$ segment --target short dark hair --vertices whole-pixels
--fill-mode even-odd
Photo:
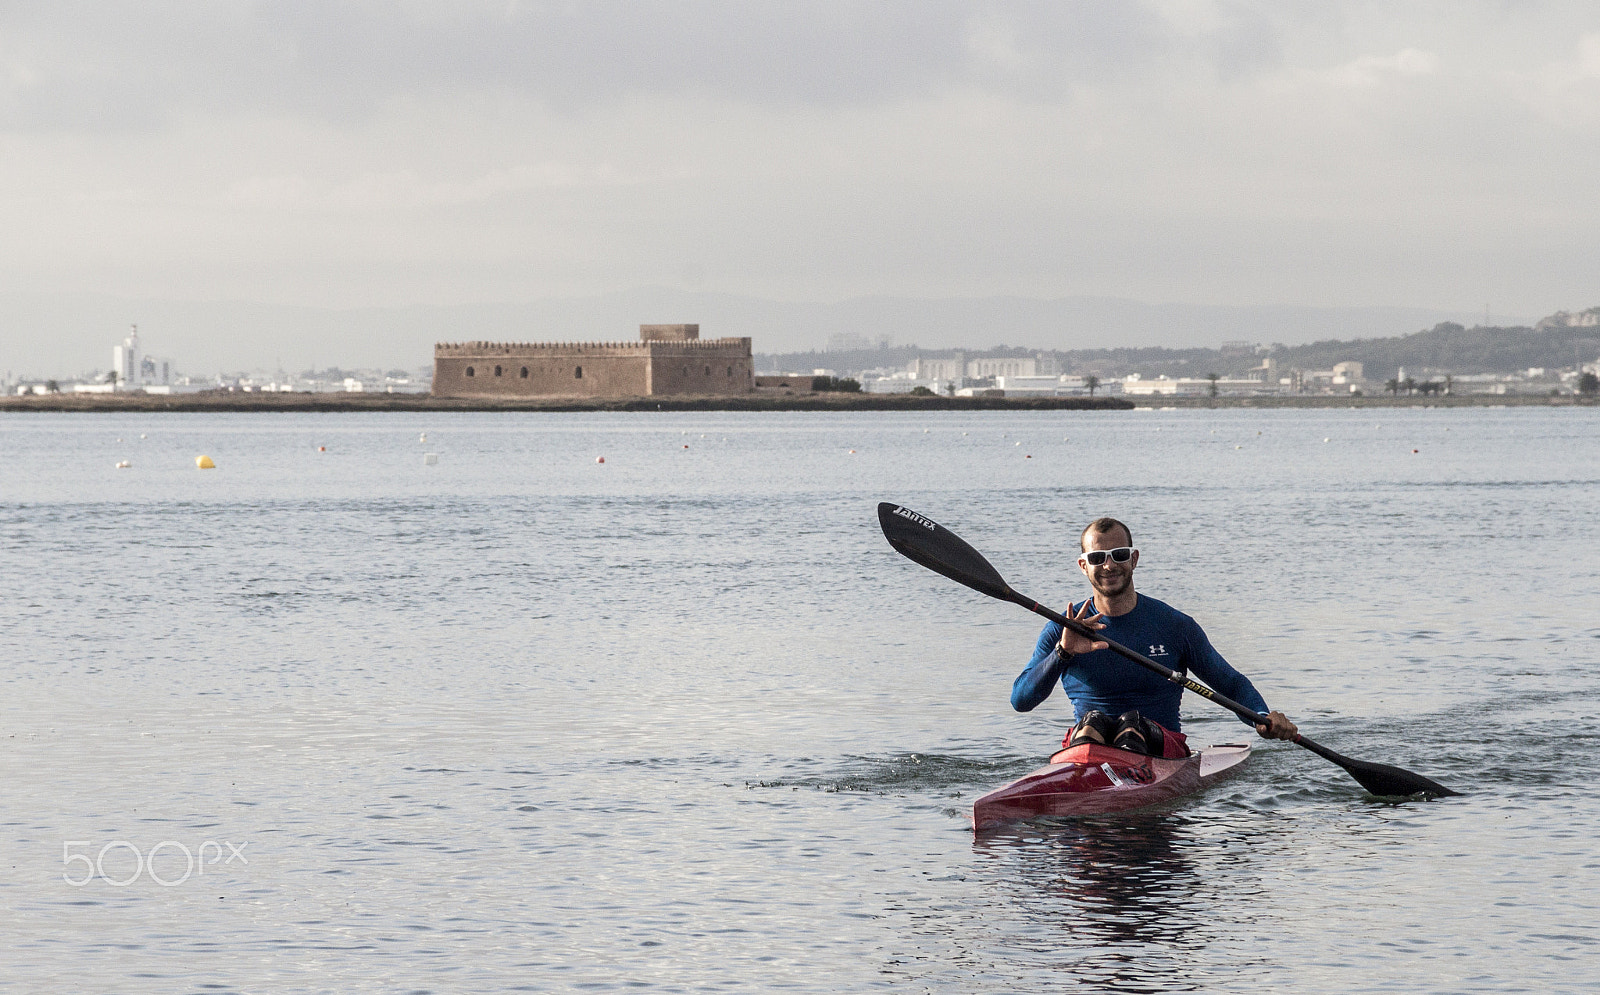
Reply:
[[[1086,538],[1089,533],[1104,534],[1111,532],[1116,529],[1121,529],[1128,538],[1128,545],[1132,546],[1133,542],[1130,529],[1122,522],[1113,518],[1101,517],[1089,523],[1080,534],[1080,551],[1086,550]]]

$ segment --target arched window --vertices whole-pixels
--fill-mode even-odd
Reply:
[[[496,365],[494,368],[494,376],[498,377],[502,376],[503,371],[502,366]]]
[[[523,366],[520,371],[520,377],[524,379],[529,378],[529,367]]]
[[[475,377],[475,372],[474,367],[468,366],[465,372],[467,377]]]
[[[732,378],[733,372],[733,368],[731,365],[727,367],[727,376]]]
[[[711,376],[711,369],[709,365],[706,365],[704,371],[706,376]]]
[[[575,379],[581,379],[583,374],[581,365],[575,367]]]

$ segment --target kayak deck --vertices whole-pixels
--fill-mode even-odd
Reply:
[[[1049,816],[1071,816],[1119,812],[1154,804],[1192,793],[1234,772],[1251,756],[1248,744],[1221,744],[1204,748],[1181,760],[1154,757],[1094,744],[1085,744],[1061,750],[1053,756],[1049,764],[978,798],[973,806],[973,827],[976,832],[1010,822]]]

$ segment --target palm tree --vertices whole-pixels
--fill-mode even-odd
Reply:
[[[1215,372],[1210,372],[1205,377],[1210,381],[1209,392],[1209,396],[1214,398],[1217,397],[1219,392],[1217,383],[1221,375]]]
[[[1085,377],[1084,382],[1092,398],[1101,382],[1097,376],[1090,375]]]
[[[1390,390],[1391,394],[1397,397],[1399,389],[1401,385],[1399,380],[1395,378],[1392,378],[1385,382],[1385,388]]]

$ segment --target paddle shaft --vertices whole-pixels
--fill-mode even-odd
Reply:
[[[1107,638],[1085,624],[1062,615],[1008,588],[1007,599],[1027,609],[1092,640],[1106,643],[1111,651],[1137,664],[1190,691],[1229,709],[1255,725],[1270,725],[1270,718],[1236,702],[1177,671],[1171,669],[1128,647]]]

